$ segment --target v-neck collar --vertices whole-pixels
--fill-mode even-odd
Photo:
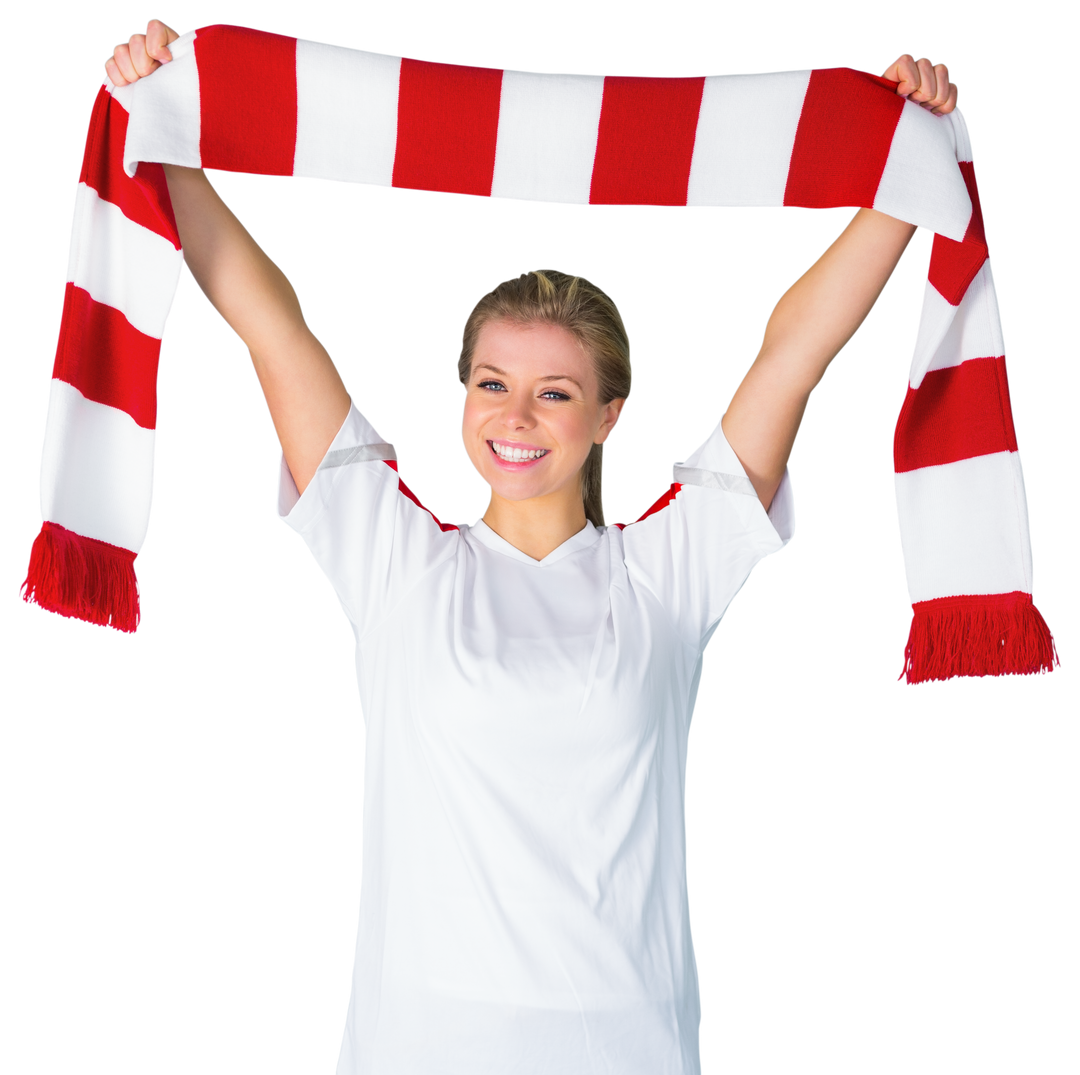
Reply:
[[[594,544],[600,538],[600,533],[591,521],[587,521],[585,527],[565,541],[541,560],[537,560],[517,548],[496,533],[481,519],[470,528],[470,532],[479,541],[492,550],[537,568],[543,568],[551,565],[571,554]]]

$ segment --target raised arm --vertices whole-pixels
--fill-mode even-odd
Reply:
[[[202,170],[164,166],[186,263],[207,297],[247,345],[290,471],[301,493],[305,489],[348,412],[350,400],[332,360],[305,323],[297,297],[285,276],[259,247],[215,192]],[[155,19],[149,24],[147,35],[135,35],[127,45],[118,47],[106,68],[113,82],[120,85],[144,76],[171,59],[167,45],[179,35]]]
[[[768,508],[779,486],[811,391],[819,383],[829,364],[860,325],[873,306],[915,230],[914,226],[870,209],[861,209],[828,251],[782,296],[769,320],[759,354],[735,394],[722,421],[724,433],[745,468],[763,505]],[[898,84],[897,91],[937,114],[951,112],[956,102],[956,88],[949,83],[946,67],[903,55],[884,75]]]

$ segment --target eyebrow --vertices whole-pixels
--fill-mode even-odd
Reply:
[[[561,380],[569,381],[578,387],[580,391],[584,391],[583,387],[577,379],[568,375],[562,374],[560,375],[551,375],[540,378],[540,382],[547,382]],[[505,371],[487,363],[476,365],[475,370],[483,369],[487,369],[501,376],[509,376]]]

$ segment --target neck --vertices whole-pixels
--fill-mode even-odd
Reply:
[[[586,526],[586,515],[579,490],[573,484],[570,489],[524,500],[515,501],[504,499],[494,491],[483,521],[497,534],[512,545],[534,559],[541,560]]]

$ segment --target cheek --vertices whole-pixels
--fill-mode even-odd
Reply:
[[[477,409],[471,397],[467,397],[464,406],[462,424],[463,433],[467,436],[470,430],[475,429],[478,423],[477,413]]]
[[[463,411],[462,428],[463,439],[468,449],[472,451],[489,417],[488,412],[489,408],[484,406],[484,401],[469,395],[466,400]]]
[[[560,438],[564,443],[588,446],[585,451],[591,446],[596,427],[594,416],[591,412],[584,409],[568,409],[557,416],[557,422]]]

